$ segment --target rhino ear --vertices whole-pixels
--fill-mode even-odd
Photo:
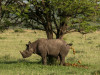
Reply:
[[[27,43],[26,46],[29,46]]]
[[[29,44],[31,44],[30,40],[28,43]]]

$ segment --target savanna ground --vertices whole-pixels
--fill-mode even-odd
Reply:
[[[86,34],[86,38],[85,39],[85,35],[83,35],[77,32],[72,32],[74,33],[67,34],[64,36],[64,40],[69,43],[73,43],[73,48],[74,48],[76,52],[75,56],[72,51],[71,49],[69,53],[66,57],[66,63],[79,63],[76,61],[81,61],[81,65],[85,65],[88,66],[88,69],[80,67],[67,66],[51,65],[47,65],[45,66],[40,63],[41,59],[41,57],[35,54],[34,53],[31,57],[24,59],[23,59],[19,52],[25,49],[25,44],[27,44],[29,40],[30,41],[34,41],[38,39],[39,38],[46,38],[46,36],[45,32],[41,31],[33,30],[25,30],[25,32],[21,33],[17,32],[16,34],[13,30],[9,30],[2,33],[0,33],[0,75],[100,75],[100,31],[97,31],[93,33],[90,33]]]

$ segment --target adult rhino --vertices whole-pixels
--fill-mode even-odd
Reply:
[[[56,39],[40,39],[36,40],[36,41],[31,43],[30,41],[28,44],[26,44],[27,47],[25,48],[27,49],[22,52],[20,50],[20,52],[24,59],[25,58],[26,58],[30,56],[34,53],[35,53],[41,56],[42,58],[42,62],[45,66],[47,63],[47,57],[50,56],[56,57],[60,57],[60,65],[64,65],[65,61],[65,56],[68,54],[70,47],[72,44],[67,44],[64,40]]]

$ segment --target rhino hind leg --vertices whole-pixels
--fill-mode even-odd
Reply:
[[[64,65],[65,61],[65,56],[61,55],[59,56],[60,58],[60,65]]]

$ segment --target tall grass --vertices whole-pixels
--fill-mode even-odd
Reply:
[[[8,30],[1,34],[0,35],[0,75],[100,75],[100,33],[99,31],[92,33],[86,34],[86,38],[85,40],[85,36],[80,34],[81,33],[76,32],[68,34],[67,33],[64,37],[64,40],[69,43],[73,43],[73,48],[75,49],[76,53],[74,56],[72,51],[71,49],[69,53],[66,57],[66,62],[69,63],[79,63],[76,61],[81,61],[81,65],[85,65],[88,66],[88,69],[83,68],[79,67],[67,66],[51,65],[47,65],[45,66],[41,64],[41,57],[35,54],[34,53],[31,57],[24,59],[23,59],[19,52],[25,49],[25,44],[27,44],[29,40],[30,41],[34,41],[38,39],[39,38],[46,38],[46,36],[45,32],[36,30],[25,30],[25,32],[23,33],[18,32],[16,33],[12,30]]]

